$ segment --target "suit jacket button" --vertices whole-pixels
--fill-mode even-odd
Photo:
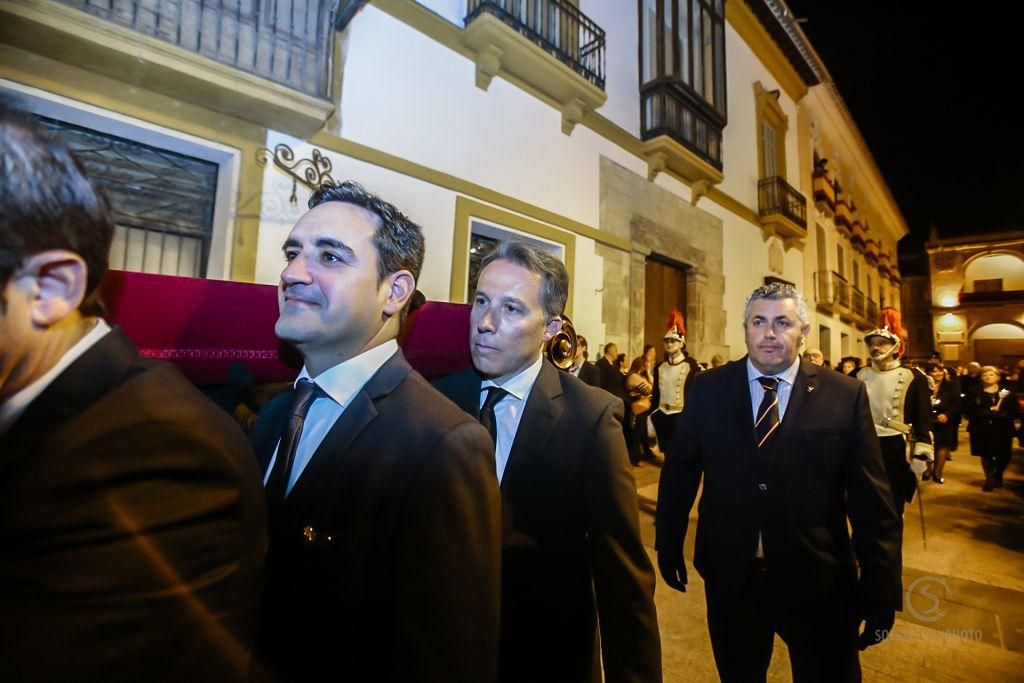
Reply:
[[[315,529],[311,526],[305,526],[302,530],[303,539],[307,544],[311,544],[315,542],[317,537],[317,533]]]

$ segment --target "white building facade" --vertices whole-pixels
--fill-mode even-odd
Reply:
[[[0,0],[0,90],[15,94],[96,159],[96,168],[147,168],[113,175],[110,182],[133,188],[120,201],[116,267],[276,284],[282,266],[281,245],[310,191],[283,170],[355,180],[395,204],[425,229],[428,257],[418,286],[430,300],[466,301],[479,258],[496,240],[517,235],[542,243],[564,260],[571,274],[569,315],[594,348],[608,341],[636,356],[645,343],[660,343],[664,320],[674,306],[684,311],[691,353],[704,362],[716,353],[735,360],[745,353],[741,323],[745,296],[772,279],[795,283],[814,302],[808,346],[820,346],[833,362],[845,355],[865,356],[862,333],[874,326],[879,306],[900,306],[894,246],[908,228],[826,69],[782,2],[775,0],[455,0],[224,0],[208,3],[126,0]],[[173,189],[178,209],[153,217],[158,196]]]

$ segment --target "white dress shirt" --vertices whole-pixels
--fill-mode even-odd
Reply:
[[[301,379],[312,379],[323,393],[315,398],[308,411],[297,447],[285,494],[289,493],[330,430],[354,397],[385,362],[389,360],[398,349],[397,341],[392,339],[325,371],[315,378],[311,378],[305,365],[295,381],[296,386]],[[277,450],[280,444],[279,440],[266,471],[264,483],[268,480],[277,456]]]
[[[789,368],[775,375],[765,375],[755,368],[748,356],[747,363],[747,373],[752,405],[752,419],[756,421],[759,407],[765,392],[763,387],[757,379],[762,376],[775,378],[779,379],[778,390],[778,406],[780,423],[782,422],[800,365],[799,357]]]
[[[539,355],[536,362],[500,385],[491,380],[486,380],[481,383],[480,401],[479,405],[482,409],[489,387],[499,386],[510,394],[502,398],[495,406],[496,447],[495,451],[496,473],[500,484],[527,400],[543,365],[543,357]]]
[[[6,433],[29,405],[35,399],[65,370],[87,351],[111,331],[110,325],[102,319],[97,319],[95,325],[78,342],[65,352],[55,365],[43,375],[15,394],[0,406],[0,435]]]

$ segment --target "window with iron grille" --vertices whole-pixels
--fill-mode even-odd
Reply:
[[[114,213],[116,228],[110,255],[110,268],[142,272],[201,277],[206,275],[212,232],[219,168],[218,164],[147,145],[131,140],[43,116],[36,116],[39,122],[78,157],[89,176],[105,195]]]
[[[724,0],[639,0],[640,22],[640,77],[642,100],[642,126],[645,139],[663,134],[670,135],[717,166],[721,167],[721,132],[726,123],[725,57],[724,35],[725,19]]]

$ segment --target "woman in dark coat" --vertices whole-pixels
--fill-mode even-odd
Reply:
[[[932,413],[934,417],[933,428],[933,439],[935,459],[930,478],[938,484],[944,483],[943,470],[951,450],[956,449],[958,417],[960,409],[960,398],[958,386],[947,376],[945,368],[941,364],[932,362],[927,365],[927,373],[932,380],[933,388],[931,398]]]
[[[1016,427],[1015,422],[1020,416],[1020,409],[1014,393],[999,386],[1000,371],[993,366],[985,366],[981,373],[981,383],[972,389],[965,401],[965,408],[969,416],[974,453],[980,456],[986,477],[983,491],[1002,487],[1004,471],[1010,460],[1012,440]]]

